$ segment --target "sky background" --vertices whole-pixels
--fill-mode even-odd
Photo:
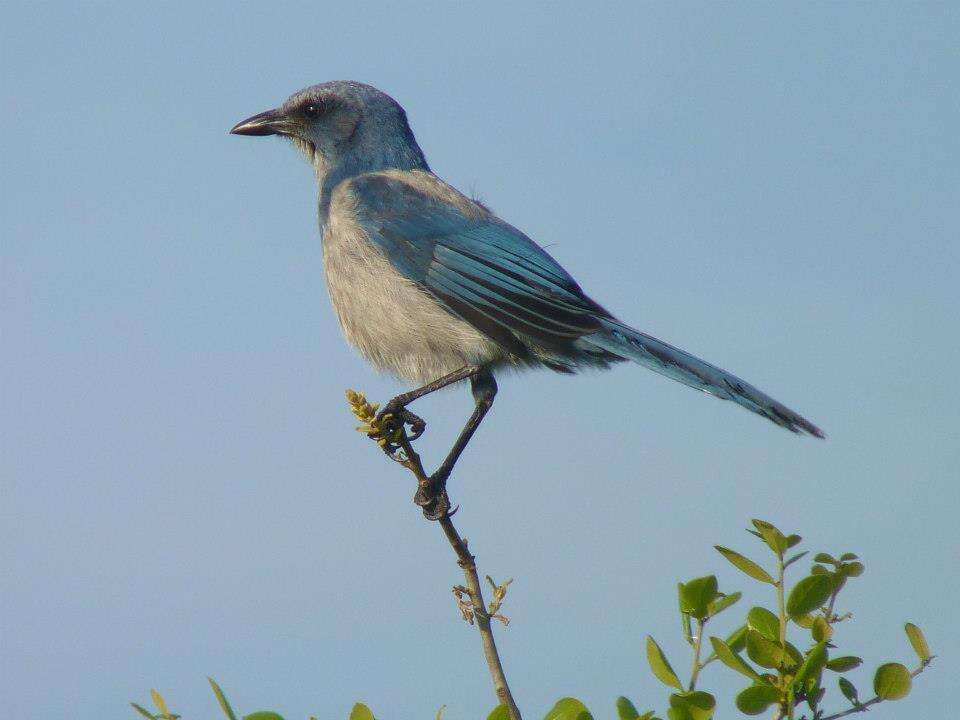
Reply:
[[[808,538],[811,551],[858,552],[868,567],[841,603],[857,617],[839,631],[843,648],[868,659],[852,677],[866,694],[874,666],[887,660],[913,661],[902,622],[920,623],[941,660],[915,683],[915,695],[871,712],[873,719],[938,716],[958,674],[960,415],[960,217],[960,11],[957,4],[622,4],[576,8],[530,4],[6,3],[0,8],[0,225],[2,317],[0,559],[0,695],[7,718],[123,718],[157,686],[186,719],[219,716],[204,676],[215,676],[242,713],[271,707],[289,718],[344,718],[359,699],[385,718],[431,718],[442,703],[450,720],[481,718],[495,704],[475,631],[460,620],[449,588],[463,579],[441,534],[411,503],[413,480],[357,433],[342,396],[348,386],[384,401],[404,388],[370,369],[343,342],[324,289],[312,171],[284,141],[228,136],[232,124],[315,82],[349,78],[372,83],[399,99],[434,170],[543,244],[597,300],[634,325],[736,373],[820,424],[829,440],[800,439],[738,408],[631,366],[573,378],[546,373],[502,377],[496,406],[458,467],[450,489],[482,573],[515,578],[503,610],[514,622],[497,635],[518,702],[535,719],[562,695],[577,695],[604,718],[620,693],[663,713],[667,692],[647,670],[642,641],[652,632],[679,669],[690,662],[676,619],[675,581],[716,572],[723,590],[750,590],[738,610],[773,602],[710,548],[719,542],[761,559],[764,551],[743,529],[755,516]],[[463,387],[414,406],[431,424],[420,451],[436,463],[472,406]],[[738,678],[710,667],[700,685],[721,695],[720,717],[730,717]],[[733,628],[732,609],[710,631],[722,635]]]

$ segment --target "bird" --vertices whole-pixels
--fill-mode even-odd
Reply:
[[[629,361],[721,399],[729,400],[794,433],[825,437],[819,427],[747,382],[691,354],[631,327],[588,296],[571,275],[537,243],[478,201],[462,193],[432,172],[412,131],[405,110],[392,97],[370,85],[353,81],[330,81],[295,92],[283,104],[237,123],[229,132],[241,136],[281,136],[293,142],[314,168],[318,189],[318,216],[327,289],[346,339],[378,369],[416,387],[388,401],[377,417],[392,417],[411,428],[411,440],[421,435],[426,423],[406,407],[415,400],[454,383],[469,380],[475,407],[460,435],[432,478],[441,486],[492,405],[497,391],[495,373],[508,369],[544,368],[565,374]],[[420,498],[425,505],[437,498]]]

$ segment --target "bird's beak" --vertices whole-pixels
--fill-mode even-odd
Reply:
[[[282,134],[288,134],[292,129],[289,121],[285,114],[275,108],[258,114],[244,120],[237,124],[230,130],[230,134],[250,136],[262,136]]]

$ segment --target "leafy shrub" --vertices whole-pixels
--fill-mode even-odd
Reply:
[[[653,636],[646,638],[646,655],[652,674],[672,691],[667,698],[666,715],[667,720],[712,720],[716,709],[716,697],[698,686],[703,670],[709,666],[726,667],[749,682],[735,697],[736,708],[745,715],[756,715],[770,711],[777,720],[832,720],[864,711],[881,702],[902,699],[910,692],[913,678],[925,670],[934,657],[921,630],[911,622],[904,625],[907,637],[919,661],[912,670],[898,662],[885,662],[874,671],[873,696],[862,701],[858,690],[843,674],[862,665],[861,657],[838,650],[838,630],[853,614],[836,610],[838,597],[849,581],[862,575],[865,567],[856,555],[847,551],[835,557],[823,552],[814,555],[810,572],[789,587],[785,575],[809,553],[793,550],[802,542],[799,534],[786,535],[770,523],[755,519],[749,531],[773,554],[773,571],[734,550],[719,545],[714,548],[743,574],[772,591],[771,607],[753,606],[724,638],[710,635],[705,644],[706,626],[741,600],[742,592],[722,593],[714,575],[695,578],[677,586],[678,606],[683,636],[691,648],[690,673],[684,684]],[[594,720],[586,705],[574,698],[561,698],[546,715],[544,720]],[[259,711],[238,718],[216,681],[209,681],[227,720],[284,720],[277,712]],[[653,709],[640,714],[631,700],[621,696],[615,703],[618,720],[661,720]],[[162,696],[154,689],[151,695],[158,712],[154,714],[134,702],[132,707],[147,720],[177,720],[180,716],[170,712]],[[846,706],[828,715],[823,708],[833,678]],[[374,720],[374,713],[362,703],[354,706],[348,720]],[[488,714],[487,720],[510,720],[507,708],[501,704]],[[442,707],[435,718],[441,720],[444,712]],[[791,638],[806,649],[800,650]],[[830,691],[830,701],[838,694]]]

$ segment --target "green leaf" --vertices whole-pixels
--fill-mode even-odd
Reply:
[[[582,702],[575,698],[567,697],[559,700],[547,714],[543,720],[592,720],[592,716]]]
[[[853,553],[845,553],[840,556],[839,560],[842,562],[845,562],[859,559],[857,555]]]
[[[786,605],[787,612],[793,618],[807,614],[819,608],[825,603],[832,593],[834,588],[834,582],[831,576],[825,575],[811,575],[799,581],[790,592]]]
[[[639,714],[634,705],[629,699],[623,696],[619,696],[616,701],[616,706],[619,720],[638,720]]]
[[[845,563],[840,566],[840,572],[847,577],[858,577],[863,574],[865,568],[863,564],[859,562],[853,562],[849,563]]]
[[[161,716],[171,717],[172,713],[169,710],[163,697],[156,689],[151,689],[151,697]]]
[[[814,562],[830,564],[837,565],[838,561],[829,554],[820,552],[822,553],[817,553],[814,557]]]
[[[725,547],[717,545],[715,549],[719,552],[730,562],[736,567],[749,576],[759,581],[774,585],[775,581],[763,568],[753,561],[738,553]]]
[[[803,659],[803,656],[795,646],[788,642],[787,642],[784,649],[784,658],[783,665],[784,669],[789,669],[800,665]]]
[[[711,575],[694,579],[679,586],[679,592],[680,608],[682,612],[690,614],[693,618],[704,619],[708,614],[708,606],[718,596],[716,576]]]
[[[353,706],[348,720],[374,720],[374,716],[369,707],[361,703],[357,703]]]
[[[815,642],[822,642],[827,641],[832,637],[833,631],[831,627],[823,616],[815,616],[811,629],[812,636]]]
[[[826,664],[826,668],[835,672],[842,673],[859,667],[862,663],[862,659],[855,656],[843,656],[831,659]]]
[[[750,715],[757,715],[763,713],[771,705],[780,700],[780,691],[776,688],[770,685],[764,684],[757,684],[749,687],[740,692],[736,698],[736,705],[739,710],[745,714]]]
[[[446,709],[446,705],[441,705],[436,714],[435,719],[436,720],[442,720]]]
[[[813,625],[816,620],[815,616],[807,614],[791,618],[797,625],[805,629],[812,629]]]
[[[650,720],[654,719],[655,711],[647,711],[642,715],[637,718],[637,720]]]
[[[283,720],[282,716],[275,712],[269,711],[258,711],[251,714],[244,716],[243,720]]]
[[[690,615],[684,612],[681,612],[681,621],[683,636],[686,641],[692,646],[694,642],[692,635],[692,627]]]
[[[683,708],[692,720],[710,720],[713,714],[716,704],[716,700],[711,694],[701,691],[693,691],[685,693],[673,694],[669,698],[671,708]]]
[[[839,687],[842,693],[855,707],[860,705],[860,704],[856,687],[847,679],[841,676],[838,681]]]
[[[712,617],[717,615],[737,602],[741,599],[743,593],[735,592],[730,594],[720,596],[709,603],[708,610],[709,616]]]
[[[238,720],[231,706],[220,687],[211,677],[207,677],[208,681],[213,691],[224,714],[229,720]]]
[[[905,631],[912,646],[921,661],[925,663],[932,657],[930,650],[924,635],[917,625],[909,622],[905,624]]]
[[[816,713],[817,707],[822,700],[825,693],[825,689],[821,687],[817,686],[809,690],[807,694],[807,703],[811,710]]]
[[[779,640],[780,624],[779,619],[774,613],[763,607],[754,607],[748,612],[747,619],[748,626],[765,638],[769,640]]]
[[[900,663],[887,663],[878,668],[874,677],[874,690],[877,696],[884,700],[897,700],[906,696],[911,689],[912,679],[908,669]]]
[[[710,641],[719,660],[732,669],[755,681],[761,680],[761,676],[745,661],[735,652],[731,648],[727,643],[716,637],[710,637]]]
[[[802,558],[809,552],[807,551],[803,551],[792,556],[792,557],[785,561],[784,568],[788,567]]]
[[[509,709],[505,704],[500,704],[491,711],[486,720],[510,720]]]
[[[157,720],[156,716],[151,713],[141,706],[136,703],[130,702],[131,706],[141,715],[149,720]]]
[[[803,683],[809,678],[814,678],[821,672],[827,661],[826,642],[818,642],[807,654],[796,673],[795,680],[798,683]]]
[[[724,641],[730,648],[733,652],[738,653],[745,649],[747,633],[749,629],[747,625],[742,625],[732,632]]]
[[[774,552],[780,555],[788,548],[786,537],[771,523],[757,519],[751,520],[764,541],[770,548]]]
[[[667,708],[667,716],[668,720],[694,720],[687,708],[680,706]]]
[[[646,649],[648,662],[653,673],[660,681],[669,686],[674,687],[681,691],[684,689],[682,685],[661,649],[651,636],[647,636]]]
[[[788,548],[791,548],[797,545],[802,539],[802,537],[796,534],[790,534],[786,539]]]
[[[746,651],[749,658],[762,667],[770,669],[777,669],[782,665],[784,657],[784,650],[779,644],[765,638],[759,633],[754,630],[750,630],[747,635],[746,646]]]

